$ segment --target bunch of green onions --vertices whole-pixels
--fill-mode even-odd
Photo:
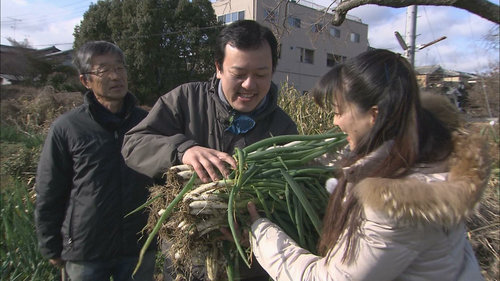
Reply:
[[[333,176],[336,167],[316,164],[314,160],[327,153],[335,153],[346,145],[345,134],[333,132],[319,135],[290,135],[267,138],[242,149],[236,149],[234,154],[238,167],[228,178],[207,184],[195,185],[199,182],[195,173],[189,167],[181,166],[171,167],[189,179],[181,190],[162,212],[156,224],[150,233],[141,251],[136,269],[140,266],[144,254],[167,218],[178,208],[179,203],[189,204],[190,212],[193,216],[202,215],[206,218],[211,214],[219,219],[217,223],[198,229],[198,233],[205,234],[222,226],[228,226],[231,231],[236,249],[248,267],[250,267],[248,251],[244,250],[240,242],[240,235],[235,224],[236,220],[242,225],[249,225],[249,218],[246,208],[248,201],[254,202],[259,210],[263,210],[263,215],[280,226],[284,231],[302,247],[314,253],[321,228],[321,221],[329,197],[324,187],[326,179]],[[132,212],[136,212],[149,204],[157,198],[153,198]],[[225,222],[221,226],[221,213],[226,214]],[[227,278],[232,279],[229,272]]]

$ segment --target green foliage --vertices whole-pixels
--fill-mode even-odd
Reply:
[[[29,148],[22,145],[17,146],[17,150],[14,151],[3,160],[6,160],[1,162],[2,173],[12,178],[22,182],[29,183],[33,182],[36,173],[37,165],[40,156],[41,150],[41,145],[35,147]]]
[[[500,142],[500,137],[498,131],[498,126],[495,121],[491,121],[489,124],[489,125],[484,126],[480,131],[480,134],[484,136],[488,136],[491,140],[494,143],[498,146]],[[497,125],[497,129],[495,129],[495,125]]]
[[[75,29],[74,33],[75,39],[74,48],[76,49],[85,42],[91,40],[104,40],[116,43],[125,52],[128,68],[129,88],[139,99],[144,104],[151,104],[156,101],[157,97],[185,82],[209,79],[214,72],[213,50],[218,23],[210,1],[206,0],[142,0],[104,0],[91,5],[80,24]]]
[[[5,125],[0,128],[0,141],[5,142],[18,143],[22,143],[27,148],[35,148],[40,146],[43,142],[44,136],[40,134],[28,134],[20,131],[16,128],[12,126]]]
[[[2,234],[0,241],[0,264],[1,280],[56,280],[57,273],[55,268],[49,264],[47,260],[43,258],[38,250],[37,241],[34,228],[34,219],[33,214],[34,208],[33,197],[28,190],[27,186],[19,181],[13,181],[0,189],[1,195],[0,223]]]
[[[36,56],[31,53],[26,53],[29,65],[31,65],[29,76],[32,78],[24,81],[34,84],[32,85],[40,86],[45,84],[47,80],[48,75],[52,72],[54,65],[53,63],[48,61],[43,57]]]
[[[113,41],[111,36],[112,32],[108,25],[108,17],[111,17],[112,10],[111,7],[112,1],[97,1],[97,3],[93,3],[89,6],[89,10],[84,14],[84,18],[80,24],[76,26],[73,34],[74,36],[74,48],[76,49],[84,43],[89,40],[98,40]]]
[[[85,92],[86,88],[83,86],[79,80],[77,71],[74,67],[66,65],[54,65],[52,70],[54,71],[48,75],[46,85],[53,87],[55,91],[60,92]]]

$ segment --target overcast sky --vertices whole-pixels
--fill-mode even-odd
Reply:
[[[417,33],[416,46],[422,45],[444,36],[448,38],[416,53],[415,66],[421,66],[438,64],[447,69],[476,73],[491,69],[491,65],[498,65],[499,55],[498,50],[493,50],[484,38],[490,30],[498,27],[493,23],[460,9],[449,7],[418,6]],[[53,46],[63,50],[72,48],[74,27],[81,22],[84,13],[92,2],[97,1],[83,0],[1,0],[1,44],[10,45],[8,38],[12,38],[21,42],[26,39],[31,46],[38,49]],[[368,24],[368,37],[370,46],[377,48],[384,48],[403,53],[394,35],[395,30],[405,37],[406,29],[406,8],[397,9],[372,5],[367,5],[352,10],[349,14],[360,18],[362,22]],[[320,5],[329,6],[330,0],[309,0]],[[489,0],[497,4],[500,0]]]

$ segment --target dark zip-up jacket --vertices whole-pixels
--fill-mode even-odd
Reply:
[[[93,92],[87,92],[84,98],[84,104],[62,115],[54,121],[45,141],[37,172],[35,221],[40,250],[45,258],[59,258],[71,261],[91,261],[106,260],[114,257],[137,255],[143,243],[139,242],[140,232],[147,222],[147,213],[139,213],[123,218],[126,214],[147,201],[148,192],[147,187],[153,182],[150,178],[131,169],[126,165],[120,152],[124,134],[147,115],[146,111],[135,106],[135,98],[129,92],[125,98],[121,118],[114,115],[102,106],[95,98]]]
[[[183,154],[188,148],[198,145],[214,149],[232,154],[235,147],[242,148],[263,139],[273,136],[282,135],[297,134],[297,128],[293,120],[277,105],[278,93],[276,85],[272,84],[267,96],[268,100],[265,106],[254,118],[256,124],[254,128],[244,134],[236,135],[226,130],[230,124],[230,120],[237,113],[229,105],[222,102],[217,92],[219,80],[214,78],[211,82],[195,82],[184,84],[160,97],[145,119],[125,135],[122,153],[128,165],[138,171],[152,177],[160,175],[173,165],[181,164]]]

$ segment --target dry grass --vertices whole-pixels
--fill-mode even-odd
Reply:
[[[500,258],[499,253],[500,237],[499,230],[500,226],[499,215],[499,208],[498,177],[494,177],[490,181],[488,188],[486,190],[477,212],[468,220],[467,225],[469,230],[468,235],[480,264],[484,278],[491,281],[499,279],[499,270],[500,266],[499,262]]]
[[[484,278],[488,281],[496,281],[500,280],[500,202],[500,188],[499,184],[500,168],[499,131],[499,125],[497,121],[493,126],[488,122],[469,122],[466,126],[471,132],[484,135],[488,138],[490,146],[490,153],[492,160],[492,170],[489,182],[482,199],[475,214],[467,221],[468,233],[470,240],[481,267]]]
[[[188,206],[181,201],[177,206],[175,210],[161,228],[157,235],[159,243],[163,249],[162,251],[170,261],[177,275],[175,281],[193,280],[193,276],[202,276],[205,268],[206,258],[208,254],[214,255],[213,259],[218,262],[218,267],[222,269],[226,266],[225,260],[222,252],[216,250],[221,248],[222,241],[216,236],[216,233],[211,233],[201,236],[196,230],[195,225],[205,218],[202,216],[195,216],[189,214]],[[186,182],[173,171],[169,170],[165,175],[166,179],[166,185],[156,185],[150,188],[150,199],[158,197],[150,206],[150,214],[145,235],[148,235],[152,231],[160,217],[160,213],[178,194]],[[224,270],[219,270],[217,278],[211,280],[225,280],[227,277]],[[186,229],[179,227],[181,222],[190,227]]]
[[[50,125],[56,117],[82,103],[83,99],[83,95],[78,92],[56,92],[53,87],[48,86],[41,89],[29,88],[14,86],[2,86],[1,97],[1,125],[15,126],[20,132],[27,134],[37,133],[40,134],[46,134]]]
[[[321,134],[333,128],[333,114],[329,111],[324,110],[320,108],[314,103],[313,98],[309,95],[303,95],[294,88],[286,84],[282,84],[282,91],[279,97],[279,104],[281,108],[290,115],[290,116],[297,125],[299,134],[304,135]]]
[[[500,241],[499,232],[500,227],[499,212],[499,160],[498,123],[490,128],[487,122],[482,123],[469,123],[468,126],[471,131],[488,134],[491,146],[491,154],[494,160],[491,178],[477,212],[467,223],[470,239],[480,263],[486,281],[494,281],[499,280]],[[57,116],[81,103],[83,96],[79,93],[56,93],[51,87],[39,90],[33,88],[7,87],[2,86],[1,97],[1,123],[2,127],[7,125],[15,127],[21,132],[28,134],[38,133],[45,134],[50,124]],[[298,125],[300,134],[315,134],[323,132],[330,128],[333,123],[333,116],[327,112],[319,110],[309,97],[301,94],[285,85],[286,95],[281,95],[280,104],[292,117]],[[179,189],[180,183],[167,186],[156,186],[151,189],[153,194],[168,194],[165,198],[157,200],[151,208],[157,219],[157,212],[166,206],[169,201],[176,195]],[[181,218],[176,219],[173,217],[161,231],[159,237],[177,236],[180,240],[187,237],[186,232],[173,233]],[[199,248],[199,244],[193,244],[193,241],[187,240],[179,247],[188,249]],[[192,261],[187,255],[185,260],[184,264]],[[175,215],[181,216],[182,211]],[[151,220],[156,220],[153,215]],[[168,182],[175,182],[173,179]],[[171,231],[170,235],[166,231]]]

